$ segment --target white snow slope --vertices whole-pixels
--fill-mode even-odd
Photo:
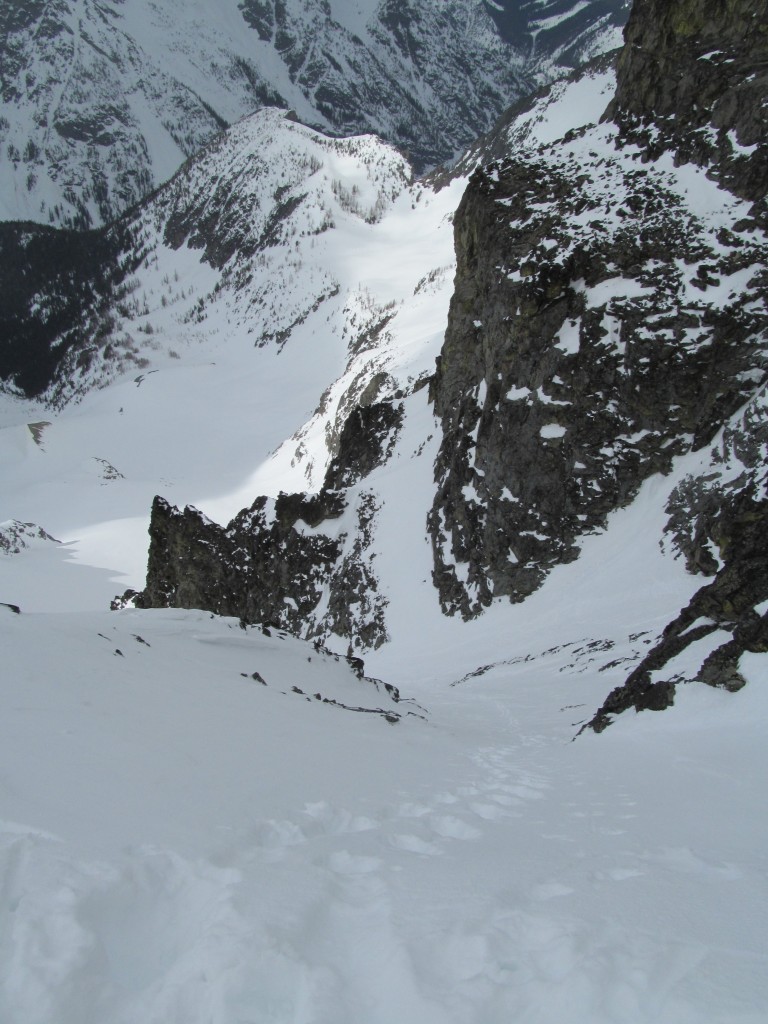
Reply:
[[[741,659],[749,685],[735,695],[691,683],[664,714],[625,715],[600,736],[576,731],[699,585],[660,543],[666,497],[682,475],[705,470],[709,453],[686,456],[669,477],[648,479],[637,499],[522,606],[498,603],[469,624],[441,617],[430,579],[431,554],[424,530],[438,432],[420,380],[431,371],[442,340],[452,275],[451,217],[463,183],[435,194],[406,185],[396,156],[370,139],[335,144],[271,114],[238,125],[242,161],[293,151],[297,191],[307,196],[280,227],[291,244],[258,253],[246,291],[201,262],[199,248],[163,249],[137,275],[146,301],[123,319],[148,367],[100,365],[102,387],[57,410],[2,395],[0,441],[1,521],[0,600],[22,607],[0,609],[0,1020],[13,1024],[763,1024],[768,995],[764,665],[756,654]],[[377,495],[375,555],[392,640],[366,658],[366,671],[400,687],[402,702],[310,643],[197,611],[105,611],[114,592],[142,582],[148,505],[155,491],[223,520],[259,493],[319,486],[339,416],[376,372],[407,394],[405,423],[392,459],[361,485]],[[700,203],[715,192],[689,170],[690,194]],[[159,233],[167,200],[159,198],[144,226]],[[262,199],[275,184],[267,177],[264,193],[248,198],[257,235]],[[259,289],[277,275],[282,284],[274,310]],[[282,340],[264,341],[274,318],[291,328]],[[397,723],[329,702],[403,715]],[[556,109],[525,131],[554,131]],[[596,83],[592,120],[603,110],[605,83]],[[368,348],[355,344],[392,313]],[[188,315],[223,280],[196,320]]]

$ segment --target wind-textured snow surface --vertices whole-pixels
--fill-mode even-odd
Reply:
[[[761,655],[745,655],[739,665],[749,684],[736,695],[695,684],[680,685],[674,709],[621,716],[603,735],[575,734],[699,586],[661,539],[670,492],[687,475],[708,473],[709,451],[680,457],[669,476],[647,479],[633,505],[611,514],[606,531],[585,537],[578,561],[554,569],[540,590],[519,606],[498,602],[470,623],[442,617],[430,574],[434,562],[424,522],[434,495],[433,463],[440,439],[425,385],[442,343],[453,274],[452,215],[463,188],[460,178],[438,193],[410,183],[403,158],[374,139],[330,140],[269,111],[240,123],[135,217],[147,253],[113,328],[112,356],[101,353],[47,404],[0,395],[0,708],[0,1020],[18,1024],[552,1024],[762,1024],[768,1002],[764,689]],[[403,394],[404,421],[390,459],[356,487],[373,495],[376,512],[370,556],[387,608],[388,642],[367,656],[363,679],[331,637],[325,649],[281,633],[194,611],[105,611],[114,592],[142,584],[149,503],[156,492],[223,521],[258,495],[320,486],[342,423],[374,379],[378,395]],[[556,139],[566,98],[555,92],[527,120],[525,144],[533,149]],[[671,168],[659,171],[682,184],[716,231],[719,195],[699,171]],[[609,82],[599,76],[582,89],[599,120]],[[603,127],[573,144],[581,154],[608,145]]]

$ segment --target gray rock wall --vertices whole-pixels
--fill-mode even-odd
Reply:
[[[764,369],[766,276],[756,271],[744,295],[724,305],[716,292],[724,277],[766,261],[766,248],[747,231],[714,234],[688,211],[662,175],[620,155],[579,165],[564,152],[545,161],[511,160],[475,174],[455,218],[457,273],[446,336],[432,390],[444,437],[436,467],[437,493],[430,519],[435,558],[435,580],[444,610],[470,616],[499,595],[520,601],[540,585],[551,566],[577,557],[579,536],[604,526],[607,513],[631,499],[646,476],[668,470],[673,456],[706,444],[730,415],[750,397]]]
[[[370,551],[378,508],[375,494],[354,486],[374,468],[388,460],[402,420],[402,406],[384,402],[352,410],[341,432],[338,452],[329,466],[322,490],[316,494],[280,494],[275,500],[260,496],[225,527],[213,523],[192,506],[180,511],[158,496],[154,500],[150,524],[150,547],[145,591],[123,596],[138,606],[200,608],[222,615],[235,616],[247,623],[270,623],[308,637],[332,634],[349,639],[350,647],[375,648],[386,640],[385,599],[379,592]]]
[[[762,0],[635,0],[625,32],[626,43],[619,58],[616,98],[608,114],[622,124],[628,137],[644,145],[651,156],[666,148],[673,148],[679,157],[711,168],[730,190],[755,202],[754,214],[762,224],[768,223],[768,207],[765,196],[768,177],[768,108],[764,102],[768,87],[768,8]]]

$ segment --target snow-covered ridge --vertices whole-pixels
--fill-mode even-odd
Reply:
[[[116,568],[107,522],[119,517],[130,554],[127,583],[142,585],[146,560],[146,519],[154,493],[196,505],[223,522],[259,494],[320,486],[348,415],[358,404],[412,390],[431,370],[440,344],[452,277],[453,253],[451,217],[462,183],[437,195],[409,182],[409,168],[400,154],[372,137],[333,140],[267,109],[240,122],[187,165],[157,197],[119,225],[88,241],[88,250],[108,253],[95,284],[86,265],[78,292],[94,299],[70,312],[65,335],[61,337],[62,278],[26,275],[38,283],[24,300],[23,285],[12,290],[20,302],[19,325],[34,323],[54,342],[50,355],[60,363],[44,396],[47,408],[11,403],[3,442],[7,465],[28,495],[13,510],[14,517],[33,521],[35,473],[59,479],[41,524],[67,541],[76,535],[100,564]],[[18,236],[15,266],[34,253],[27,237]],[[51,253],[44,231],[35,258],[50,269]],[[39,448],[25,424],[48,420]],[[50,403],[62,410],[74,398],[82,412],[51,416]],[[205,414],[211,402],[227,408],[227,416]],[[75,496],[84,485],[90,494],[88,511]],[[100,599],[102,606],[119,588],[113,583]],[[96,414],[101,425],[94,434],[89,415]],[[116,471],[105,478],[105,463]]]
[[[620,25],[626,17],[623,1],[597,0],[585,9],[577,1],[575,25],[566,11],[555,33],[539,32],[535,66],[531,65],[528,15],[513,2],[511,18],[479,0],[426,3],[410,7],[397,1],[328,5],[316,0],[294,0],[276,5],[270,0],[229,0],[217,5],[135,0],[129,5],[108,5],[91,0],[61,0],[41,7],[29,1],[15,6],[3,25],[0,139],[4,152],[0,184],[0,218],[66,225],[107,222],[169,177],[181,163],[223,127],[266,103],[296,110],[302,120],[343,135],[372,131],[408,150],[419,169],[453,158],[511,102],[543,78],[552,78],[561,62],[573,63],[618,44],[604,24]]]
[[[372,131],[408,150],[419,169],[453,157],[540,78],[553,76],[556,63],[529,69],[524,19],[514,36],[504,35],[482,0],[443,0],[408,6],[397,1],[329,6],[319,0],[226,0],[222,3],[136,0],[118,5],[89,0],[63,0],[43,5],[27,0],[6,14],[1,37],[0,144],[4,153],[0,173],[0,218],[85,227],[109,221],[161,183],[222,128],[265,104],[294,109],[302,120],[341,135]],[[623,19],[623,4],[614,1],[610,6]],[[606,19],[601,9],[587,23]]]

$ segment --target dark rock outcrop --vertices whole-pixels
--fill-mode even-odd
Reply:
[[[694,679],[735,691],[745,683],[738,664],[745,653],[767,651],[768,509],[765,468],[768,451],[764,386],[768,369],[768,249],[760,229],[768,224],[768,70],[768,9],[758,0],[685,0],[680,4],[636,0],[618,63],[618,91],[606,115],[615,125],[571,132],[561,140],[476,172],[455,218],[457,275],[448,328],[433,387],[436,411],[442,420],[443,441],[435,467],[438,490],[429,521],[435,560],[434,578],[444,611],[470,617],[499,595],[520,601],[540,585],[551,565],[577,558],[580,536],[605,526],[607,513],[631,500],[646,476],[670,471],[674,457],[716,442],[709,469],[682,481],[670,499],[667,537],[691,572],[711,577],[589,723],[598,732],[625,708],[661,710],[673,703],[676,684]],[[716,225],[680,194],[699,187],[673,170],[688,162],[704,169],[711,179],[751,205]]]
[[[661,710],[673,703],[676,684],[696,680],[735,692],[746,684],[738,662],[745,652],[768,653],[768,611],[762,610],[768,598],[768,502],[755,500],[742,490],[729,502],[724,504],[711,524],[710,534],[723,559],[723,565],[712,582],[699,590],[688,605],[666,628],[661,638],[622,685],[613,690],[587,726],[599,733],[609,725],[613,716],[633,707],[637,710]],[[696,655],[695,644],[713,635],[717,641],[701,655]]]
[[[348,489],[389,458],[402,418],[402,406],[383,402],[352,410],[341,432],[337,456],[330,463],[322,489],[317,494],[281,494],[274,500],[262,496],[224,527],[214,523],[192,506],[180,511],[158,496],[154,499],[149,532],[151,537],[146,586],[141,594],[128,593],[115,604],[131,603],[143,608],[164,607],[199,608],[239,618],[246,623],[272,623],[304,636],[319,636],[330,632],[350,640],[350,647],[375,648],[386,639],[385,598],[378,593],[378,584],[369,553],[378,506],[373,493]]]
[[[577,557],[579,536],[604,526],[607,513],[631,500],[646,476],[670,470],[673,456],[708,443],[728,416],[746,402],[765,375],[764,345],[768,339],[766,248],[759,239],[733,231],[715,236],[680,202],[662,173],[611,153],[580,166],[566,142],[536,160],[511,160],[475,173],[455,217],[457,276],[445,339],[433,388],[436,412],[442,420],[443,440],[436,466],[437,493],[430,518],[435,560],[434,577],[445,612],[473,615],[498,595],[521,601],[541,584],[550,566]],[[726,303],[707,294],[747,268],[752,268]]]
[[[0,554],[11,555],[19,554],[38,542],[60,544],[61,542],[35,523],[23,522],[16,520],[10,520],[0,525]]]
[[[626,43],[619,58],[616,96],[607,114],[621,125],[626,139],[642,144],[651,159],[666,149],[674,150],[677,159],[708,167],[729,190],[754,202],[753,216],[764,225],[768,224],[766,185],[768,178],[768,108],[765,103],[768,86],[768,6],[761,0],[635,0],[625,32]]]
[[[141,607],[201,608],[219,614],[239,617],[246,622],[271,622],[290,627],[306,620],[318,603],[326,577],[340,555],[340,544],[326,534],[313,532],[322,524],[339,518],[346,508],[342,495],[328,491],[314,497],[282,494],[274,501],[261,497],[224,527],[218,526],[189,505],[182,513],[160,497],[154,499],[150,527],[150,546],[146,589],[134,602]]]
[[[377,402],[356,407],[346,419],[340,435],[338,453],[331,462],[326,473],[324,488],[339,489],[348,487],[367,477],[373,469],[387,461],[391,453],[402,422],[403,412],[402,406],[388,402]]]

